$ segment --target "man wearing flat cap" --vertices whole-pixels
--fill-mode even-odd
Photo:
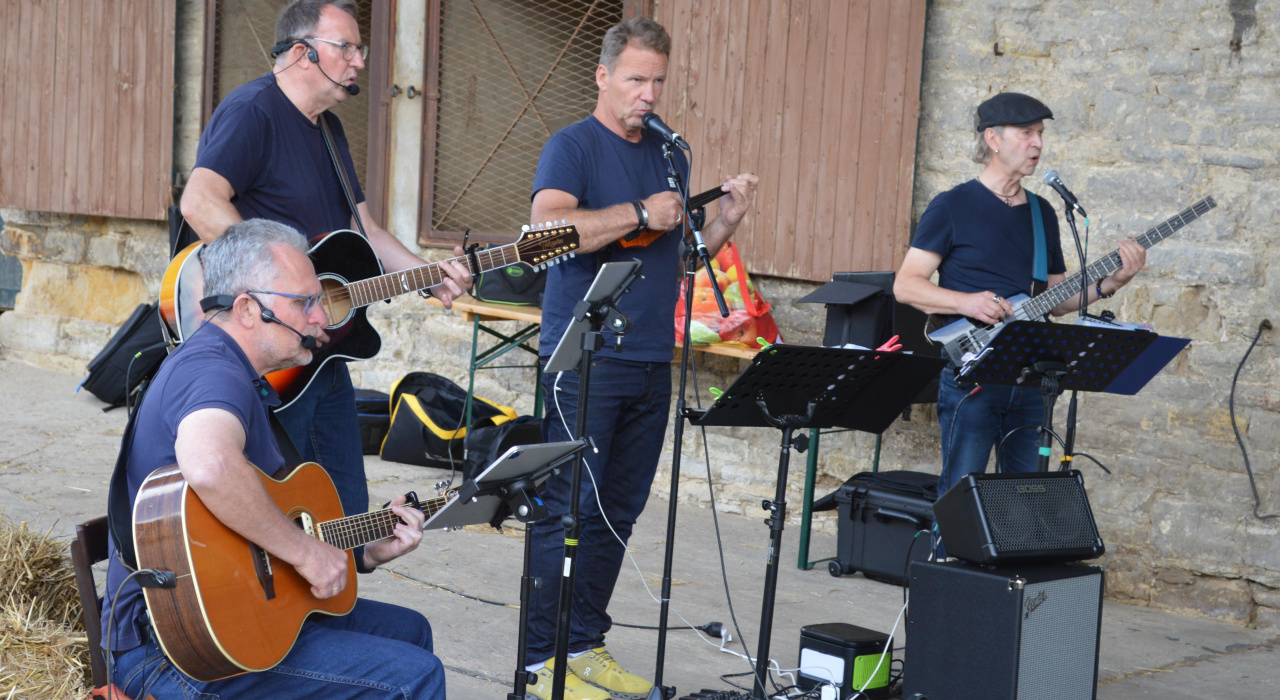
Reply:
[[[1045,120],[1054,118],[1050,109],[1040,101],[1023,93],[1000,93],[978,106],[975,120],[978,136],[972,159],[985,167],[977,177],[933,198],[920,220],[912,244],[896,277],[894,291],[898,300],[933,315],[938,326],[962,318],[993,325],[1013,312],[1008,296],[1037,293],[1064,280],[1066,272],[1055,211],[1048,201],[1023,189],[1022,180],[1033,174],[1040,160]],[[1017,427],[1039,424],[1043,418],[1043,400],[1038,386],[1019,388],[988,385],[977,388],[956,384],[956,366],[948,365],[941,372],[938,400],[942,462],[938,494],[943,493],[968,473],[984,472],[997,441]],[[1145,264],[1145,248],[1132,241],[1123,241],[1118,249],[1124,266],[1088,289],[1090,300],[1109,297],[1128,282]],[[1009,437],[999,461],[1006,472],[1036,471],[1038,456],[1035,430],[1022,430]],[[1051,311],[1057,317],[1079,308],[1077,293]],[[1044,257],[1036,270],[1037,217],[1043,234]]]

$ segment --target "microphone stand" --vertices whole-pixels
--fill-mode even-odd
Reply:
[[[1080,262],[1081,272],[1083,281],[1079,309],[1079,317],[1086,318],[1090,317],[1087,311],[1090,282],[1087,275],[1087,260],[1082,246],[1075,219],[1074,207],[1067,201],[1065,215],[1072,233]],[[1078,398],[1078,391],[1073,389],[1069,401],[1063,445],[1063,455],[1060,461],[1060,471],[1067,471],[1073,460]]]
[[[685,314],[681,355],[679,389],[676,399],[676,420],[673,431],[673,449],[663,573],[661,588],[660,615],[653,688],[647,700],[663,700],[675,697],[675,688],[663,687],[663,678],[669,614],[679,481],[685,420],[690,416],[685,397],[688,379],[688,370],[692,357],[691,324],[694,281],[697,260],[701,259],[709,276],[722,316],[727,317],[729,312],[722,293],[714,279],[709,254],[700,230],[705,222],[705,207],[690,211],[686,186],[676,167],[670,142],[663,145],[663,155],[667,162],[669,175],[675,179],[684,204],[686,222],[693,235],[696,247],[686,250],[684,261],[684,306]]]

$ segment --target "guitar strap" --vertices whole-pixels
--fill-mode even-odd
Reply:
[[[1029,190],[1026,190],[1032,216],[1034,236],[1034,257],[1031,295],[1035,296],[1047,289],[1047,257],[1046,238],[1043,221],[1043,214],[1036,195]]]
[[[361,235],[368,239],[368,236],[363,226],[352,191],[346,170],[337,151],[328,122],[327,111],[318,118],[327,149],[341,185],[346,199],[356,225]]]

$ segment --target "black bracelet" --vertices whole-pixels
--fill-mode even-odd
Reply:
[[[631,202],[636,212],[638,223],[636,230],[646,229],[648,224],[648,215],[647,210],[639,200]]]
[[[1103,293],[1101,285],[1102,280],[1097,280],[1095,287],[1099,299],[1108,299],[1115,295],[1115,291],[1109,294]]]

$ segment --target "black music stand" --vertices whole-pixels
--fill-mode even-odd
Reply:
[[[525,523],[546,516],[546,508],[537,494],[537,488],[556,470],[579,455],[587,446],[587,440],[581,440],[513,446],[472,480],[465,482],[458,490],[458,495],[426,521],[423,529],[456,528],[471,524],[487,523],[496,528],[510,515]],[[531,538],[526,531],[520,595],[520,615],[518,635],[518,656],[513,693],[508,695],[508,700],[525,700],[528,677],[524,660],[527,644],[529,601],[534,579],[530,576],[531,553]]]
[[[1048,471],[1051,449],[1053,410],[1058,396],[1065,390],[1110,393],[1137,393],[1133,391],[1119,391],[1113,388],[1122,385],[1132,386],[1135,375],[1142,377],[1139,388],[1172,358],[1147,352],[1159,336],[1149,331],[1024,321],[1015,321],[1007,325],[980,353],[957,372],[957,382],[1011,386],[1024,386],[1039,381],[1044,399],[1044,419],[1039,427],[1039,471]]]
[[[897,352],[786,345],[772,345],[758,353],[749,366],[707,410],[692,417],[695,425],[774,427],[782,431],[775,500],[761,504],[771,515],[766,521],[771,531],[762,608],[760,634],[752,699],[762,700],[768,696],[765,688],[782,536],[786,518],[785,496],[791,446],[802,452],[808,447],[808,436],[803,433],[793,439],[795,429],[841,427],[879,434],[890,426],[922,388],[939,374],[944,360]]]

